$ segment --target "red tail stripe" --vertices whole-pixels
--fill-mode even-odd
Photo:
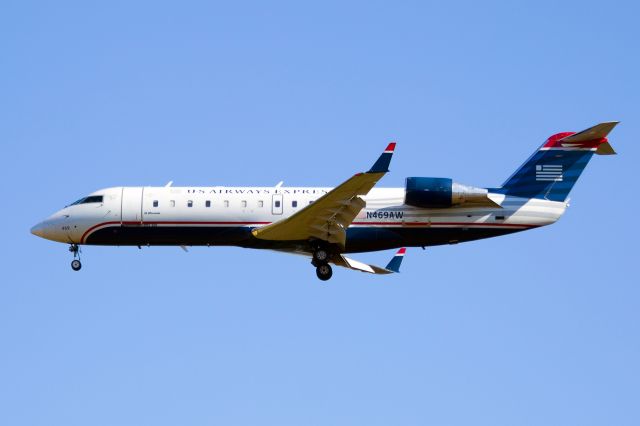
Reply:
[[[576,133],[574,132],[563,132],[551,136],[547,140],[543,146],[543,148],[561,148],[564,146],[561,140]],[[580,142],[569,142],[565,143],[568,144],[575,148],[597,148],[599,145],[608,141],[606,137]]]

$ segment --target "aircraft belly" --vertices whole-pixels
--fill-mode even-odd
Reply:
[[[358,227],[348,229],[347,236],[346,253],[363,252],[391,249],[406,246],[432,246],[457,243],[499,236],[521,231],[526,229],[490,228],[404,228]]]
[[[230,245],[250,248],[267,249],[299,249],[305,246],[304,242],[296,241],[266,241],[255,238],[251,233],[253,227],[245,226],[127,226],[113,225],[98,229],[87,236],[84,243],[91,245],[120,245],[124,246],[153,245],[219,246]],[[456,243],[498,236],[520,231],[525,229],[483,228],[429,228],[373,227],[360,226],[347,229],[346,253],[375,251],[407,246],[431,246]]]

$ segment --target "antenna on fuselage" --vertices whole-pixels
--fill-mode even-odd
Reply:
[[[275,185],[275,187],[276,189],[281,187],[283,185],[284,181],[280,181],[279,183]]]
[[[166,187],[171,187],[173,183],[173,181],[169,181],[165,186]]]

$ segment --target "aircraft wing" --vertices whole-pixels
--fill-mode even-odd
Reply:
[[[384,274],[399,273],[400,266],[406,252],[406,248],[400,248],[385,268],[380,267],[373,265],[367,264],[348,258],[343,255],[333,258],[331,262],[338,266],[345,267],[351,269],[374,274]]]
[[[254,229],[252,233],[256,238],[274,241],[295,241],[318,240],[338,245],[344,250],[346,239],[346,229],[366,204],[360,196],[366,195],[387,172],[396,143],[390,143],[369,171],[362,173],[358,173],[317,200],[289,217],[265,226]]]

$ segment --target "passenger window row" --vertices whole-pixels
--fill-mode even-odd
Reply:
[[[194,206],[194,200],[188,200],[186,206],[190,208]],[[259,199],[257,205],[260,209],[264,207],[264,201]],[[248,205],[247,200],[242,200],[240,205],[245,209]],[[205,200],[205,208],[210,208],[212,204],[210,200]],[[159,200],[153,200],[152,204],[154,208],[159,207]],[[297,208],[299,203],[295,200],[291,202],[292,208]],[[175,200],[169,200],[170,207],[175,207],[176,205]],[[275,203],[275,207],[281,207],[281,203],[278,199]],[[229,200],[224,200],[224,207],[229,207]],[[313,204],[313,200],[308,203]]]

